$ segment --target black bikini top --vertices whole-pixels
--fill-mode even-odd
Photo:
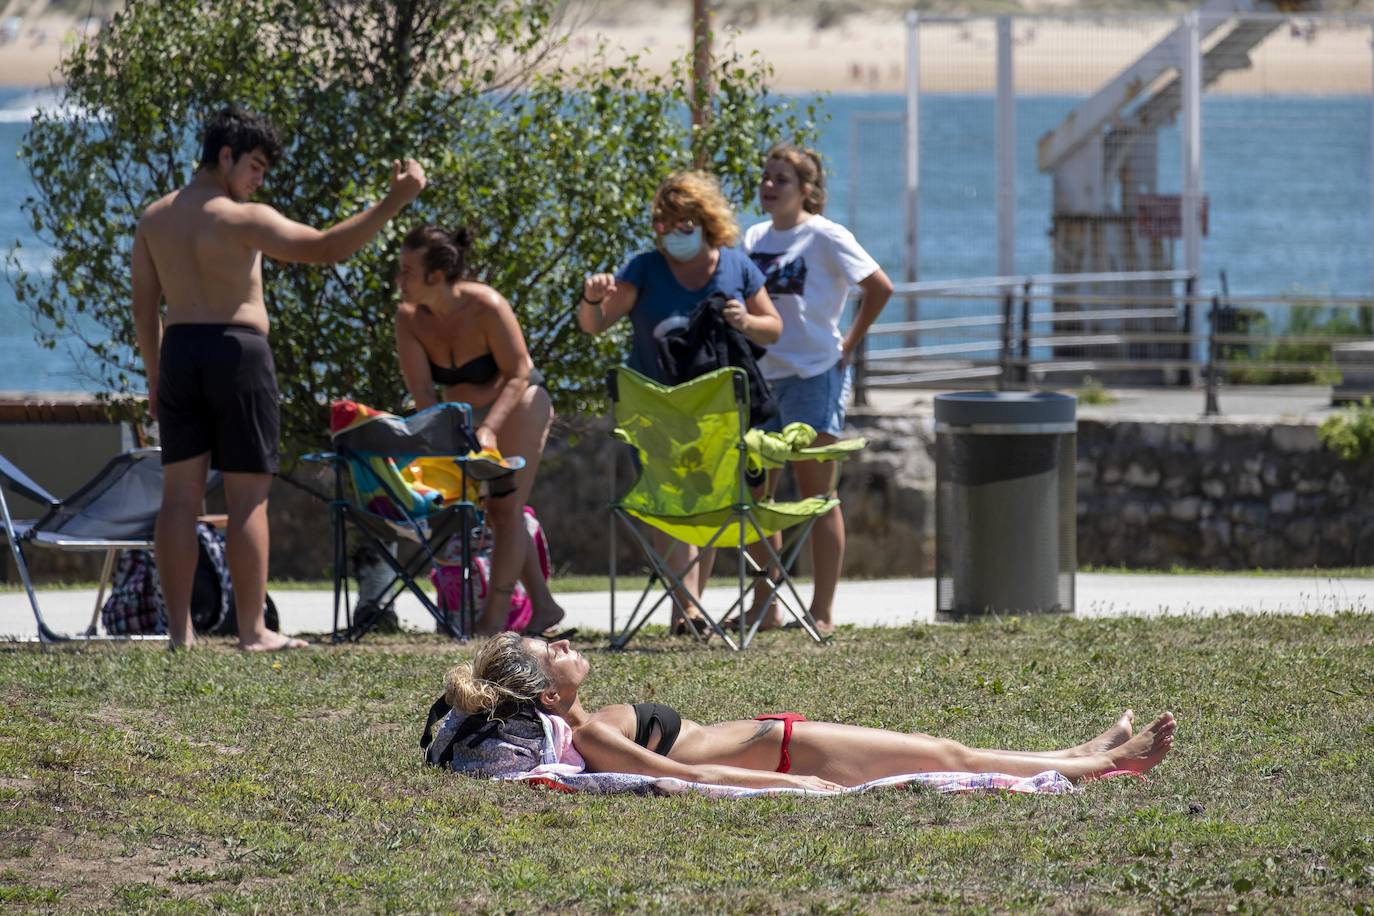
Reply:
[[[491,381],[499,372],[499,367],[492,352],[488,352],[469,361],[459,367],[448,367],[440,366],[430,361],[431,376],[434,383],[445,386],[468,383],[480,385]]]
[[[656,725],[660,736],[655,752],[666,757],[672,748],[679,735],[682,722],[680,714],[674,708],[658,703],[647,702],[633,704],[636,720],[635,743],[647,749],[653,732]]]

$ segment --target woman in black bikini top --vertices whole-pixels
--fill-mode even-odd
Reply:
[[[402,375],[418,411],[440,402],[435,387],[441,389],[443,400],[467,403],[473,408],[477,440],[483,448],[498,448],[503,455],[524,457],[526,466],[514,475],[515,491],[487,499],[486,512],[494,534],[493,556],[485,607],[480,610],[475,630],[484,636],[502,631],[509,612],[511,593],[517,580],[524,584],[534,606],[529,631],[537,633],[555,625],[564,615],[547,587],[525,525],[523,509],[534,480],[553,417],[552,403],[532,362],[513,309],[501,294],[487,285],[464,278],[471,235],[465,228],[452,232],[428,224],[411,231],[402,245],[397,282],[402,299],[395,317],[396,344]]]
[[[471,664],[457,666],[445,676],[445,699],[455,709],[470,713],[490,712],[512,702],[533,704],[547,714],[561,716],[573,729],[573,743],[590,770],[674,777],[695,782],[751,787],[794,787],[825,791],[907,773],[945,771],[996,772],[1028,777],[1052,768],[1074,782],[1115,770],[1144,772],[1160,762],[1172,747],[1176,720],[1170,712],[1162,713],[1138,733],[1133,733],[1133,714],[1128,709],[1110,728],[1081,745],[1054,751],[1030,752],[971,748],[951,739],[824,722],[812,722],[792,712],[706,725],[686,719],[664,704],[611,705],[591,712],[583,707],[577,694],[590,672],[588,661],[564,640],[550,643],[505,632],[485,642]]]

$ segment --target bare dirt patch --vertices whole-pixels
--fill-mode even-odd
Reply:
[[[76,835],[61,827],[42,827],[27,833],[25,844],[30,851],[24,858],[0,855],[0,871],[12,870],[33,875],[33,886],[62,891],[66,901],[100,902],[118,885],[149,884],[165,888],[176,899],[197,899],[230,886],[270,884],[274,879],[254,877],[241,882],[231,877],[219,878],[213,877],[222,870],[232,870],[233,863],[229,851],[217,841],[179,844],[175,838],[167,838],[164,844],[130,849],[115,838],[88,834]]]

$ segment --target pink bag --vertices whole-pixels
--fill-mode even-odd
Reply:
[[[461,543],[455,538],[450,540],[436,558],[437,562],[430,575],[437,591],[441,609],[454,614],[462,605],[462,586]],[[474,547],[472,572],[476,604],[479,610],[484,603],[489,589],[492,545],[489,529],[484,529],[482,541]],[[513,589],[505,629],[521,632],[528,626],[533,614],[532,603],[523,585],[517,581]],[[527,505],[524,509],[526,528],[534,545],[543,577],[547,582],[551,571],[550,556],[546,538],[533,508]]]

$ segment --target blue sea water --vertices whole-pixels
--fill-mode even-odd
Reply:
[[[1226,271],[1232,293],[1267,295],[1293,291],[1369,296],[1374,269],[1370,176],[1371,122],[1369,97],[1217,96],[1204,98],[1203,183],[1210,202],[1210,232],[1203,245],[1203,288],[1215,288],[1219,271]],[[921,100],[920,274],[923,280],[996,274],[996,219],[992,97],[988,95],[928,95]],[[828,215],[846,223],[896,280],[901,274],[903,164],[900,121],[866,118],[867,113],[901,113],[904,103],[900,96],[838,95],[824,100],[825,124],[818,144],[830,168]],[[1050,210],[1051,180],[1036,169],[1037,141],[1080,101],[1070,96],[1023,96],[1017,102],[1017,273],[1045,273],[1051,270]],[[38,346],[30,316],[16,303],[11,285],[0,276],[0,391],[83,391],[96,387],[90,373],[81,370],[82,350],[71,341],[51,351]],[[27,271],[47,271],[51,252],[33,233],[19,205],[35,191],[16,153],[34,107],[53,100],[30,91],[0,89],[0,254],[19,244],[18,258]],[[1160,132],[1160,190],[1178,191],[1179,141],[1174,129]],[[922,317],[939,317],[960,304],[927,302]],[[857,130],[857,158],[851,162],[851,130]],[[883,317],[899,320],[898,308]],[[859,190],[851,208],[851,187]]]

